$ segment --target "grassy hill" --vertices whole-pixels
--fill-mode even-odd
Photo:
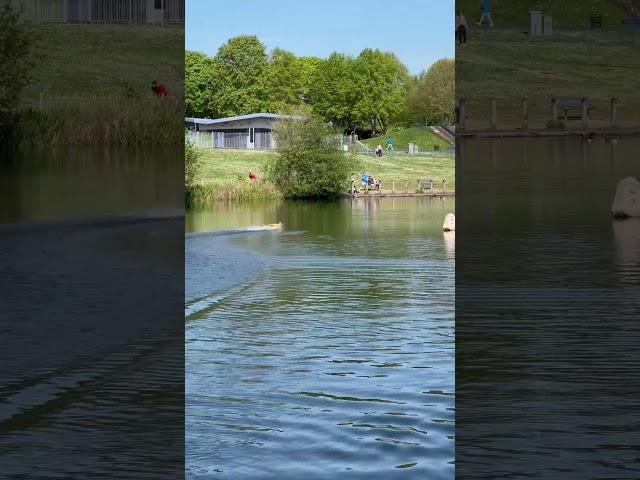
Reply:
[[[130,87],[135,94],[149,95],[151,80],[165,81],[174,94],[181,96],[184,82],[184,32],[181,28],[146,25],[50,25],[35,25],[33,28],[37,37],[37,56],[33,82],[26,91],[25,98],[28,104],[36,101],[40,94],[57,96],[110,95],[121,95]]]
[[[394,142],[394,148],[399,151],[408,151],[408,143],[414,143],[418,145],[420,151],[433,151],[434,145],[440,146],[440,150],[447,150],[448,143],[433,134],[428,127],[412,127],[407,129],[390,130],[388,135],[362,140],[362,143],[374,150],[379,142],[385,149],[387,144],[387,138],[390,134]]]
[[[590,14],[598,14],[602,15],[605,28],[619,25],[622,18],[630,16],[630,7],[624,2],[611,0],[491,0],[493,10],[492,16],[497,25],[506,24],[522,26],[526,24],[529,10],[538,10],[554,17],[554,22],[557,27],[588,27]],[[456,0],[456,9],[464,12],[469,23],[477,21],[480,15],[480,0]]]
[[[528,97],[530,122],[537,118],[548,118],[551,96],[586,96],[594,108],[589,117],[606,121],[609,114],[609,100],[613,95],[619,99],[619,119],[631,122],[640,121],[640,102],[637,92],[636,72],[640,69],[640,58],[637,54],[639,39],[634,43],[630,36],[616,32],[603,32],[593,35],[588,32],[563,31],[559,30],[549,39],[532,42],[519,31],[498,26],[493,29],[483,29],[471,24],[468,45],[464,48],[458,48],[456,54],[456,94],[467,99],[469,120],[488,122],[491,98],[496,98],[498,106],[498,121],[520,122],[520,98]]]

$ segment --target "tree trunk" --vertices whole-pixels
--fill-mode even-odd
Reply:
[[[382,127],[382,133],[383,135],[387,133],[388,128],[388,124],[385,120],[384,118],[380,118],[380,123]]]

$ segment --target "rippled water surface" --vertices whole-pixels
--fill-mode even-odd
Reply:
[[[350,200],[331,204],[285,203],[262,205],[220,205],[187,215],[186,262],[186,427],[187,473],[189,478],[274,478],[283,479],[386,478],[453,478],[454,436],[454,235],[441,232],[443,216],[453,209],[453,200],[403,199]],[[236,229],[277,222],[286,224],[283,232],[232,232]]]
[[[610,209],[618,180],[630,175],[640,178],[638,158],[639,138],[621,137],[614,143],[599,137],[582,140],[578,138],[476,140],[457,141],[458,249],[456,260],[456,477],[462,479],[492,478],[585,479],[640,479],[638,459],[638,412],[640,408],[640,226],[637,219],[613,220]]]
[[[184,472],[183,383],[184,344],[182,339],[183,271],[183,154],[181,146],[172,150],[99,148],[58,150],[44,149],[14,153],[0,162],[0,305],[0,478],[127,478],[177,478]]]

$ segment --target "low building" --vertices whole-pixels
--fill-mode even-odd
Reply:
[[[213,119],[185,117],[186,125],[190,132],[191,140],[198,146],[202,148],[266,149],[276,149],[276,144],[272,133],[274,124],[277,120],[290,117],[286,115],[270,113],[256,113],[252,114]]]
[[[16,4],[24,6],[24,15],[26,19],[35,23],[54,23],[125,24],[184,24],[185,9],[184,0],[13,0]]]

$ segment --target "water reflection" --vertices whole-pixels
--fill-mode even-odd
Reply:
[[[622,220],[614,220],[612,224],[615,240],[615,244],[617,256],[617,265],[623,281],[637,284],[640,280],[640,218],[629,218]]]

